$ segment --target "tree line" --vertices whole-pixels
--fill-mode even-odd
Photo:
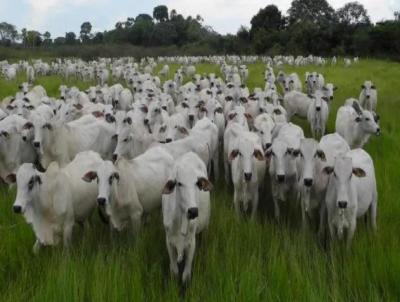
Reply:
[[[200,15],[185,17],[173,9],[169,11],[168,6],[162,5],[154,7],[152,16],[148,14],[141,14],[116,23],[114,28],[103,32],[92,32],[92,26],[90,22],[84,22],[79,33],[68,32],[63,36],[52,39],[51,34],[47,31],[43,33],[23,28],[19,33],[14,25],[4,22],[0,23],[0,42],[1,46],[31,48],[54,48],[65,45],[103,45],[126,44],[144,47],[199,47],[212,53],[227,54],[231,53],[248,54],[298,54],[380,56],[386,56],[400,58],[400,12],[395,12],[393,18],[373,24],[364,6],[357,2],[350,2],[335,11],[326,0],[293,0],[289,9],[285,15],[274,5],[268,5],[252,17],[250,28],[241,26],[236,34],[221,35],[205,24]]]

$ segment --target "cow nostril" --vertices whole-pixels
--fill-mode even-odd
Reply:
[[[105,206],[106,202],[106,199],[104,198],[97,198],[97,202],[99,206]]]
[[[377,128],[376,134],[379,135],[380,135],[381,131],[380,128]]]
[[[316,107],[316,111],[320,111],[321,109],[321,107]]]
[[[167,110],[167,106],[162,106],[162,109],[166,111]]]
[[[198,209],[197,207],[195,208],[189,208],[187,214],[187,218],[190,220],[194,219],[198,217]]]
[[[27,138],[28,137],[24,136],[23,135],[22,140],[26,142]]]
[[[148,119],[144,119],[144,124],[146,124],[146,126],[149,122],[149,120]]]
[[[194,115],[189,115],[189,120],[192,121],[194,120]]]
[[[366,98],[369,99],[370,97],[370,95],[367,95]]]
[[[92,102],[95,103],[96,99],[97,98],[92,98]]]
[[[35,148],[39,148],[40,146],[40,142],[34,142],[33,145]]]
[[[348,208],[347,207],[347,202],[345,201],[339,201],[338,203],[338,207],[342,209]]]
[[[65,100],[65,97],[63,96],[60,97],[61,100]]]
[[[113,154],[112,157],[112,161],[115,162],[117,160],[118,156],[117,154]]]
[[[167,138],[166,141],[166,143],[168,143],[172,142],[172,139],[171,138]]]
[[[17,213],[18,214],[22,212],[22,207],[20,206],[14,205],[13,208],[14,213]]]
[[[304,179],[304,185],[308,187],[311,187],[313,183],[313,180],[311,179]]]
[[[264,147],[265,150],[267,150],[273,145],[270,143],[266,143]]]
[[[285,179],[285,175],[279,175],[278,174],[277,179],[279,183],[283,183]]]
[[[252,173],[244,173],[244,177],[246,181],[250,181],[252,177]]]

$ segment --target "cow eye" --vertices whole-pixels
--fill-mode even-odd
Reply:
[[[29,191],[33,189],[34,184],[34,180],[32,177],[28,183],[28,187]]]
[[[365,118],[366,121],[370,121],[370,118]]]
[[[260,131],[261,135],[264,135],[264,131]]]
[[[128,142],[129,138],[128,137],[124,139],[123,142]]]
[[[183,185],[181,184],[183,183],[179,182],[176,184],[180,187]]]

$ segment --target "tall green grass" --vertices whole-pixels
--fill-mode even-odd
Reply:
[[[350,68],[338,67],[318,67],[284,68],[288,72],[296,71],[303,79],[304,72],[315,70],[323,73],[327,81],[335,83],[338,87],[328,126],[328,131],[333,132],[336,109],[349,97],[358,97],[361,83],[367,79],[373,80],[379,91],[378,111],[381,117],[382,137],[371,139],[366,148],[374,159],[379,193],[378,210],[378,232],[372,235],[361,219],[358,225],[352,248],[347,252],[341,244],[325,249],[318,242],[314,233],[300,230],[300,218],[292,223],[276,224],[271,218],[268,195],[261,196],[262,210],[256,222],[236,218],[232,206],[232,194],[221,181],[214,184],[215,189],[212,194],[212,214],[209,228],[200,239],[195,256],[192,283],[184,294],[169,273],[169,265],[160,212],[153,213],[137,238],[133,238],[128,232],[111,236],[107,227],[101,224],[96,216],[90,229],[75,228],[73,246],[69,252],[63,251],[61,247],[45,249],[35,256],[30,252],[34,241],[34,234],[22,217],[12,213],[11,206],[15,197],[15,189],[0,188],[0,301],[178,301],[183,299],[190,301],[400,301],[400,192],[399,129],[400,113],[399,92],[400,64],[374,60],[366,60]],[[249,65],[250,77],[248,84],[251,88],[263,86],[263,64]],[[44,85],[50,95],[58,95],[58,86],[65,81],[56,76],[38,78],[37,83]],[[17,84],[24,80],[22,75],[16,82],[6,82],[0,79],[0,98],[16,92]],[[201,64],[197,69],[199,73],[219,71],[216,66]],[[68,84],[84,88],[90,84],[71,80]],[[309,130],[305,122],[299,121],[308,134]],[[178,67],[174,65],[170,74]]]

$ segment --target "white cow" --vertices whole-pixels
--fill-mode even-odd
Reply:
[[[328,119],[329,113],[328,98],[326,98],[320,90],[317,90],[313,96],[309,105],[307,115],[307,119],[310,125],[312,135],[314,138],[318,138],[322,137],[325,133],[326,126]]]
[[[233,201],[236,213],[240,215],[241,207],[246,214],[249,208],[249,204],[251,204],[251,218],[254,219],[258,208],[259,194],[259,189],[262,188],[266,168],[261,141],[257,134],[246,131],[240,131],[236,138],[232,139],[229,144],[229,161],[231,164],[232,181],[234,186],[234,197]]]
[[[371,225],[375,231],[376,227],[377,197],[378,198],[375,175],[374,165],[372,159],[368,153],[361,149],[350,150],[345,156],[337,157],[333,166],[329,166],[324,169],[325,173],[330,174],[329,182],[325,199],[327,209],[329,230],[332,238],[343,239],[344,229],[347,229],[347,245],[349,248],[356,228],[357,218],[366,214],[369,209],[370,213]]]
[[[63,239],[64,247],[68,247],[71,240],[73,226],[76,222],[83,223],[89,216],[96,205],[96,185],[89,185],[81,180],[81,175],[86,171],[94,169],[103,161],[97,153],[88,151],[78,154],[72,162],[62,169],[54,162],[50,165],[45,173],[41,173],[34,168],[33,164],[23,164],[18,171],[16,177],[9,177],[9,180],[17,182],[17,195],[13,207],[14,212],[23,214],[27,222],[32,225],[36,238],[33,249],[36,254],[42,246],[51,245],[57,245],[60,239]]]
[[[166,243],[170,261],[170,270],[173,275],[179,276],[184,284],[190,280],[192,264],[196,246],[196,235],[204,230],[209,225],[210,209],[210,191],[212,186],[207,177],[207,171],[206,167],[200,158],[194,152],[189,152],[178,159],[175,163],[163,190],[162,205],[163,222],[166,234]]]
[[[165,149],[154,147],[143,154],[131,160],[120,158],[114,164],[110,161],[103,161],[96,169],[88,170],[83,174],[83,180],[90,182],[97,179],[98,185],[98,193],[97,202],[100,207],[105,207],[105,212],[109,217],[113,228],[119,231],[130,227],[135,234],[139,232],[143,214],[148,213],[160,207],[163,188],[168,179],[170,172],[173,167],[174,159]]]
[[[349,100],[345,103],[352,103],[352,106],[347,105],[339,107],[337,114],[335,127],[337,133],[338,133],[345,139],[352,149],[362,147],[368,140],[371,134],[380,135],[380,128],[373,113],[369,111],[362,109],[359,104],[357,100]]]
[[[360,93],[359,100],[361,106],[365,109],[370,111],[374,111],[376,110],[377,102],[377,90],[375,85],[370,81],[365,81],[361,88],[362,89]]]

